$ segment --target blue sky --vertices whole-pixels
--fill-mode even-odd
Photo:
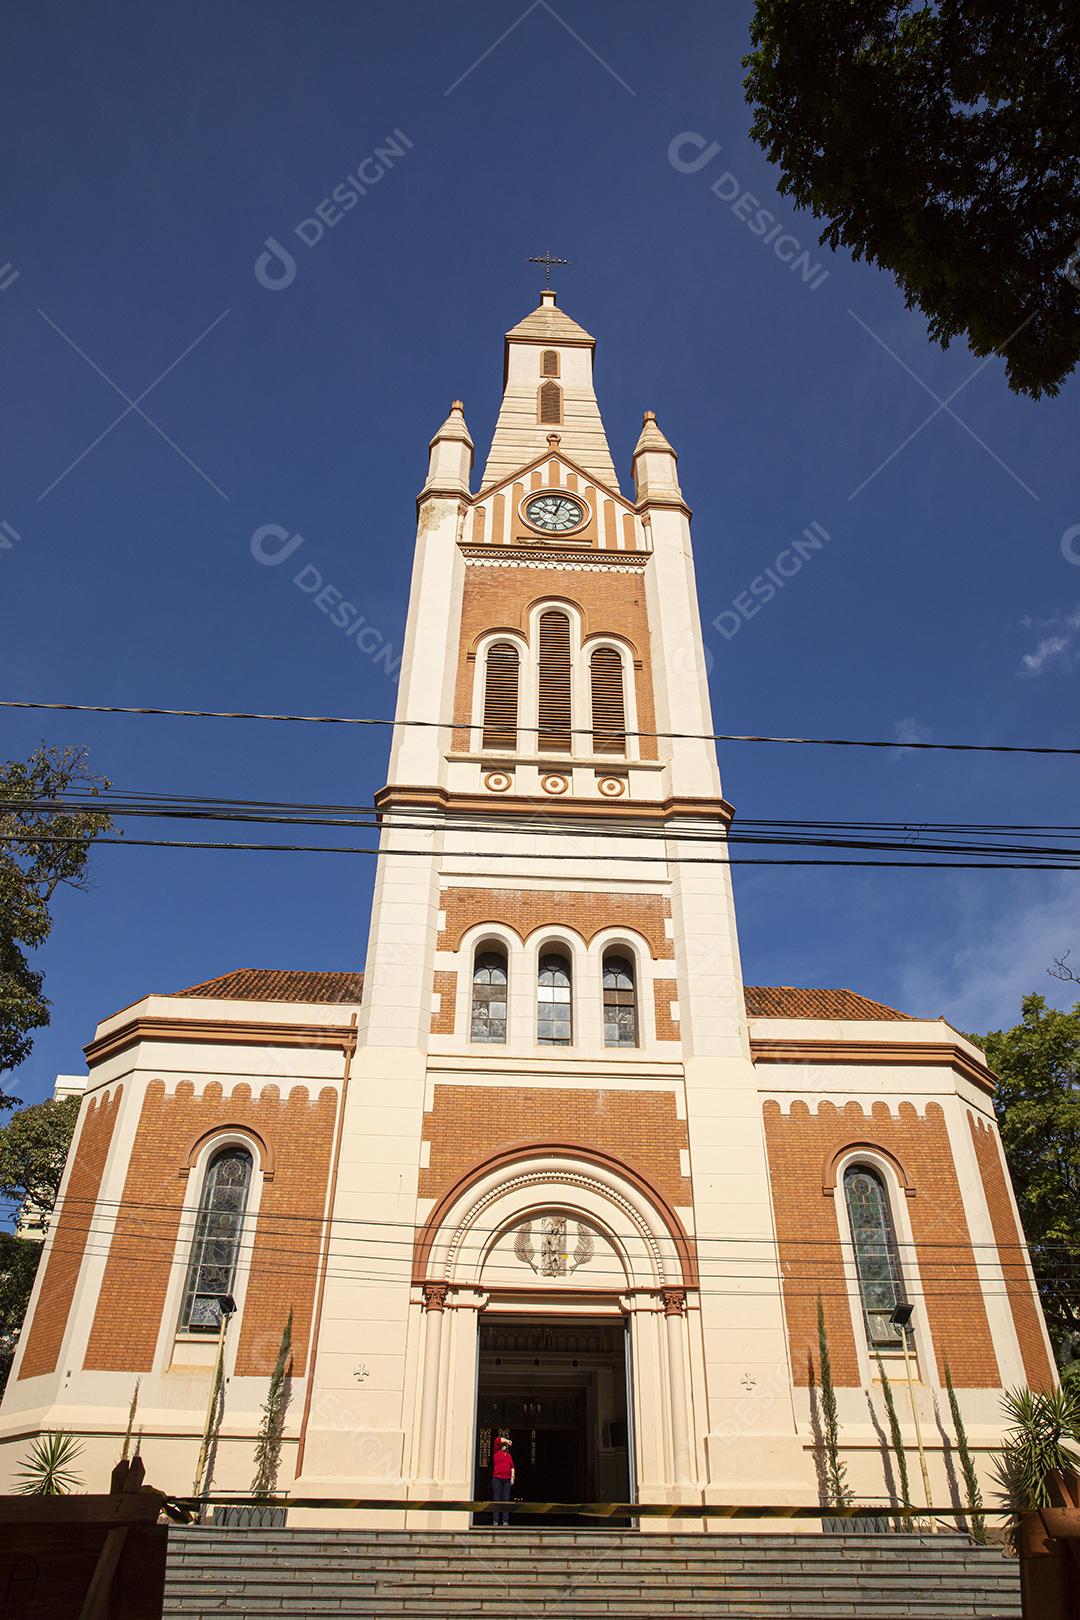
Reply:
[[[887,276],[817,247],[814,223],[777,197],[771,168],[751,142],[740,84],[749,6],[620,4],[281,4],[81,7],[44,2],[9,14],[2,80],[8,142],[0,264],[4,388],[0,390],[1,520],[20,537],[0,553],[2,696],[96,703],[390,715],[396,691],[383,663],[359,651],[281,571],[256,563],[249,540],[264,523],[304,536],[302,556],[399,648],[427,441],[457,396],[483,455],[497,409],[503,331],[537,303],[538,271],[523,260],[549,247],[575,261],[556,278],[562,305],[598,337],[597,388],[622,477],[646,407],[676,445],[690,503],[717,726],[721,731],[1056,743],[1075,740],[1080,594],[1080,499],[1075,480],[1080,384],[1037,404],[1008,394],[1000,364],[936,349]],[[55,1012],[13,1085],[27,1100],[46,1094],[57,1071],[77,1071],[96,1020],[149,991],[169,991],[236,966],[357,967],[364,956],[372,868],[364,858],[99,849],[90,893],[64,895],[41,960]],[[1076,879],[1069,875],[742,869],[736,883],[747,980],[846,986],[976,1030],[1011,1023],[1027,988],[1070,999],[1044,972],[1054,954],[1080,946]],[[4,713],[2,754],[25,755],[38,740],[84,743],[117,788],[365,802],[385,778],[386,732],[221,722]],[[725,746],[724,789],[745,816],[1076,822],[1076,762],[1024,758]],[[758,614],[743,619],[731,605],[811,522],[831,538]],[[402,155],[309,247],[294,230],[390,138]],[[254,272],[269,237],[291,246],[297,273],[273,291]],[[686,131],[720,148],[691,173],[692,143],[668,149]],[[790,259],[804,248],[821,271],[810,286]],[[784,225],[777,237],[752,229],[759,206]]]

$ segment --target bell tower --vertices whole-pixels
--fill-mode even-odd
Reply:
[[[483,472],[473,488],[473,441],[458,399],[433,438],[422,490],[398,706],[387,783],[376,797],[382,828],[356,1061],[347,1108],[333,1218],[403,1261],[402,1234],[414,1234],[410,1267],[381,1266],[378,1277],[348,1276],[346,1240],[329,1274],[324,1335],[299,1473],[305,1486],[346,1477],[373,1494],[467,1496],[475,1483],[477,1368],[508,1322],[565,1312],[628,1335],[637,1454],[621,1461],[644,1498],[688,1500],[708,1489],[735,1360],[774,1381],[786,1365],[779,1292],[754,1284],[752,1347],[703,1280],[696,1232],[762,1235],[772,1230],[767,1168],[749,1045],[725,838],[731,814],[719,781],[685,500],[674,450],[649,410],[631,458],[631,490],[620,487],[594,388],[595,339],[565,313],[552,288],[505,336],[503,397]],[[349,1387],[341,1345],[379,1340],[383,1389]],[[348,1399],[351,1435],[318,1418],[321,1389],[325,1412]],[[776,1445],[796,1446],[787,1418],[777,1418]],[[725,1490],[736,1457],[725,1437]]]

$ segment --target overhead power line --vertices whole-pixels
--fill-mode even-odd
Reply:
[[[233,711],[220,711],[142,706],[96,705],[0,699],[0,708],[86,713],[174,717],[397,728],[408,727],[446,730],[474,730],[479,728],[471,718],[435,720]],[[1080,756],[1080,746],[938,742],[843,738],[628,730],[619,734],[630,738],[903,750]],[[572,735],[593,736],[593,726],[569,728]],[[518,725],[518,731],[534,735],[541,730],[540,726]]]
[[[582,860],[628,864],[695,865],[763,865],[793,867],[850,867],[1006,871],[1080,871],[1080,858],[1071,861],[935,860],[750,856],[714,856],[602,854],[591,851]],[[373,856],[388,855],[433,859],[433,850],[329,845],[280,844],[253,842],[113,838],[104,834],[90,840],[74,835],[36,835],[0,834],[0,843],[31,842],[38,844],[87,843],[136,847],[258,852],[333,854]],[[521,852],[454,849],[446,853],[456,859],[522,860]],[[559,852],[543,853],[531,852],[528,861],[553,860],[564,863],[576,857]]]

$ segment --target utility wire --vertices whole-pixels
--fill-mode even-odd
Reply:
[[[115,1211],[146,1210],[162,1213],[162,1218],[183,1217],[184,1211],[180,1205],[129,1199],[81,1198],[66,1195],[56,1204],[54,1212],[58,1214],[64,1207],[81,1204]],[[777,1238],[774,1233],[758,1237],[743,1235],[687,1233],[688,1239],[699,1246],[704,1243],[739,1244],[779,1247],[798,1246],[818,1247],[835,1240],[828,1238]],[[897,1233],[896,1246],[920,1250],[969,1248],[996,1251],[1011,1247],[1025,1252],[1031,1245],[1019,1241],[1007,1245],[993,1240],[976,1241],[969,1238],[945,1240],[904,1240]],[[415,1235],[424,1224],[406,1220],[376,1219],[333,1215],[330,1219],[331,1226],[354,1226],[401,1230]],[[280,1212],[264,1216],[267,1222],[285,1226],[297,1223],[322,1227],[328,1218],[321,1214],[305,1215]],[[1039,1254],[1058,1250],[1067,1253],[1080,1252],[1070,1244],[1039,1245]],[[505,1230],[505,1225],[490,1227],[477,1225],[469,1227],[469,1232],[490,1236]],[[609,1234],[623,1241],[639,1241],[642,1234],[613,1231]],[[413,1244],[411,1238],[391,1240]]]
[[[97,705],[0,699],[0,708],[107,714],[117,714],[359,726],[470,730],[480,729],[471,718],[444,720],[405,719],[168,708],[144,706]],[[862,748],[1060,755],[1080,756],[1080,746],[1053,746],[965,743],[837,738],[740,734],[632,731],[620,731],[619,736],[638,738]],[[592,736],[597,728],[591,726],[570,728],[572,735]],[[519,724],[517,731],[536,735],[545,728]]]
[[[852,867],[956,870],[963,869],[1011,871],[1080,871],[1080,861],[1001,861],[899,860],[723,856],[709,857],[674,854],[667,856],[600,854],[590,851],[587,856],[575,857],[593,862],[642,863],[668,865],[764,865],[790,867]],[[326,845],[312,845],[179,840],[115,838],[101,835],[89,839],[73,835],[34,835],[0,834],[0,843],[123,845],[134,847],[289,853],[339,854],[376,856],[388,855],[433,859],[433,850]],[[521,852],[453,849],[445,853],[453,858],[486,861],[493,859],[522,860]],[[545,859],[565,862],[575,860],[574,855],[529,853],[529,862]]]

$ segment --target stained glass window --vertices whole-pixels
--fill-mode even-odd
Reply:
[[[505,1043],[507,1034],[507,995],[508,985],[507,958],[504,952],[488,950],[477,953],[474,965],[472,1004],[471,1037],[474,1042]]]
[[[877,1173],[863,1165],[853,1165],[844,1174],[844,1188],[868,1342],[872,1348],[896,1348],[901,1342],[900,1330],[887,1320],[895,1307],[905,1301],[905,1290],[888,1196],[884,1185]]]
[[[572,996],[570,963],[565,957],[555,954],[547,954],[540,958],[537,989],[538,1019],[537,1037],[539,1044],[569,1045],[572,1038]]]
[[[180,1325],[185,1331],[216,1333],[223,1315],[221,1301],[232,1292],[252,1172],[252,1154],[243,1147],[229,1146],[214,1156],[207,1169],[189,1266]]]
[[[611,954],[604,957],[603,971],[604,1038],[606,1046],[637,1046],[637,1014],[633,964],[627,957]]]

